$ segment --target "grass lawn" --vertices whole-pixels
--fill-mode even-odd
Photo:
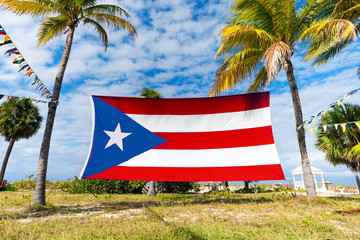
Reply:
[[[360,196],[310,199],[300,196],[294,197],[290,194],[282,193],[267,193],[257,194],[256,200],[254,194],[219,193],[215,194],[160,194],[154,197],[147,197],[143,194],[139,195],[102,195],[80,194],[76,195],[54,190],[47,192],[47,207],[34,207],[30,206],[32,191],[6,192],[0,192],[0,239],[7,239],[277,239],[360,239],[360,213],[339,213],[333,211],[351,209],[360,209]]]

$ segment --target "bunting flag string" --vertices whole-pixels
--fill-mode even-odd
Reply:
[[[0,100],[2,100],[5,96],[7,101],[17,99],[21,97],[16,96],[1,94],[0,95]],[[28,99],[32,102],[39,103],[49,103],[49,101],[42,100],[30,98],[26,98]]]
[[[13,64],[18,64],[19,68],[18,72],[24,71],[25,69],[25,76],[29,77],[27,81],[32,80],[32,85],[36,85],[36,89],[42,92],[40,97],[44,97],[48,99],[53,99],[52,93],[49,90],[38,77],[17,48],[12,41],[5,31],[3,27],[0,25],[0,35],[4,35],[4,39],[0,42],[0,47],[2,46],[9,47],[9,48],[5,53],[5,55],[11,56],[13,54],[17,56],[13,59]]]
[[[360,91],[360,88],[359,88],[349,92],[335,102],[331,103],[325,110],[323,110],[316,115],[317,116],[312,116],[307,120],[301,123],[296,129],[296,131],[300,130],[302,127],[305,128],[305,125],[309,124],[315,121],[315,120],[323,115],[325,115],[328,110],[338,105],[339,105],[345,100],[351,97],[351,96],[359,91]],[[308,128],[311,134],[313,129],[317,129],[314,127],[310,128]],[[338,127],[337,125],[336,128]]]
[[[324,130],[322,131],[326,131],[331,129],[340,130],[344,132],[348,131],[354,124],[360,131],[360,121],[354,121],[356,122],[351,122],[341,123],[326,125],[317,125],[319,126],[309,127],[307,128],[311,135],[313,135],[314,131],[316,133],[322,129]]]

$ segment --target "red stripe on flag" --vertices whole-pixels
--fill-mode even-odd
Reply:
[[[227,148],[244,147],[264,145],[270,144],[274,144],[274,141],[271,126],[267,126],[263,127],[246,129],[223,131],[211,132],[176,132],[154,133],[166,140],[166,142],[154,148],[155,149],[184,149],[212,149]]]
[[[127,114],[138,114],[161,115],[184,115],[209,114],[231,112],[236,112],[269,107],[269,92],[261,92],[257,93],[253,93],[207,98],[187,98],[178,99],[174,98],[162,99],[150,99],[126,97],[95,96],[123,112]]]
[[[272,165],[245,166],[237,167],[213,167],[191,168],[183,167],[185,168],[167,167],[130,167],[116,166],[97,174],[85,178],[90,179],[108,179],[127,180],[150,181],[225,181],[251,181],[280,180],[284,180],[285,178],[280,164],[276,164]]]

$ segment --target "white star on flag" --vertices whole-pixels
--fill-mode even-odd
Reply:
[[[110,139],[105,147],[105,149],[115,144],[123,151],[123,139],[132,134],[133,133],[129,133],[121,132],[121,129],[120,124],[119,122],[115,130],[115,131],[104,131],[110,138]]]

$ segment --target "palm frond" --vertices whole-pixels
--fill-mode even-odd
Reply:
[[[297,15],[296,19],[296,23],[291,26],[292,35],[294,35],[297,37],[293,40],[296,41],[299,36],[300,35],[296,33],[298,32],[300,33],[302,32],[306,29],[310,27],[312,23],[319,13],[319,8],[320,10],[322,9],[320,6],[321,1],[315,0],[309,0],[304,3],[304,4],[302,8],[300,8],[296,15]]]
[[[360,4],[358,1],[354,1],[348,0],[342,7],[338,6],[334,9],[334,13],[337,13],[339,16],[339,18],[343,18],[352,21],[356,21],[358,18],[360,14]],[[344,1],[341,1],[338,3],[342,2],[346,2]]]
[[[153,89],[149,88],[143,88],[140,92],[140,97],[149,98],[162,98],[162,94],[159,92]]]
[[[109,14],[95,13],[91,13],[87,15],[87,18],[97,22],[98,23],[105,26],[114,28],[116,30],[122,29],[128,31],[130,35],[132,35],[136,36],[138,34],[137,33],[134,27],[127,21],[122,18]]]
[[[243,50],[234,55],[226,57],[222,64],[218,69],[218,71],[215,76],[215,81],[209,93],[209,96],[219,95],[222,91],[227,91],[232,88],[237,84],[245,80],[250,76],[256,73],[257,68],[260,63],[261,55],[264,51],[260,49],[243,49]]]
[[[95,31],[98,33],[100,38],[103,42],[105,49],[106,50],[108,46],[108,38],[107,34],[105,30],[100,24],[93,20],[88,18],[84,18],[83,21],[84,24],[89,24],[94,27]]]
[[[123,15],[129,18],[131,17],[124,9],[120,7],[115,5],[102,4],[100,5],[90,6],[90,7],[83,9],[84,17],[85,17],[89,14],[93,14],[97,13],[108,14],[120,17],[120,16],[124,16]]]
[[[257,72],[256,77],[252,82],[249,87],[248,86],[247,92],[255,92],[263,90],[266,86],[268,86],[267,82],[268,77],[267,72],[265,68],[266,67],[263,67]]]
[[[351,39],[347,39],[344,41],[338,42],[333,45],[329,47],[320,47],[312,52],[309,49],[309,51],[305,56],[305,60],[314,58],[313,65],[315,66],[319,66],[326,63],[337,55],[346,47],[352,43],[354,41]]]
[[[267,73],[268,74],[267,83],[268,84],[276,77],[281,68],[283,61],[284,58],[288,59],[291,55],[291,50],[290,46],[285,43],[281,41],[277,41],[279,42],[276,42],[266,50],[262,57],[262,61],[264,62]]]
[[[224,28],[220,33],[222,43],[215,56],[215,57],[219,57],[226,53],[231,53],[235,49],[240,49],[244,46],[248,47],[257,46],[263,46],[270,45],[274,40],[272,36],[267,32],[261,29],[254,28],[253,26],[245,25],[234,25],[236,26],[229,25]]]
[[[50,40],[57,36],[59,36],[63,34],[67,27],[68,22],[68,18],[64,16],[61,16],[57,17],[51,17],[45,18],[43,22],[41,24],[39,30],[37,34],[38,40],[38,47],[44,45]]]
[[[74,0],[77,6],[82,6],[82,8],[87,8],[92,6],[97,5],[97,2],[98,4],[99,0]]]
[[[57,13],[56,9],[55,9],[50,5],[49,1],[42,1],[34,2],[36,1],[15,0],[0,0],[0,8],[5,10],[9,10],[17,15],[22,15],[27,14],[31,16],[32,17],[45,17]]]
[[[238,21],[246,20],[247,22],[251,22],[256,25],[260,28],[268,32],[273,35],[275,34],[274,29],[275,18],[274,13],[277,10],[274,7],[275,2],[270,0],[237,0],[233,7],[233,11],[240,13],[237,15]]]
[[[315,21],[313,25],[303,32],[299,38],[304,44],[308,44],[314,42],[318,44],[321,43],[321,45],[332,45],[336,42],[341,41],[344,39],[350,39],[355,40],[357,37],[357,32],[356,25],[350,21],[343,19],[331,19],[331,18],[316,22]]]

